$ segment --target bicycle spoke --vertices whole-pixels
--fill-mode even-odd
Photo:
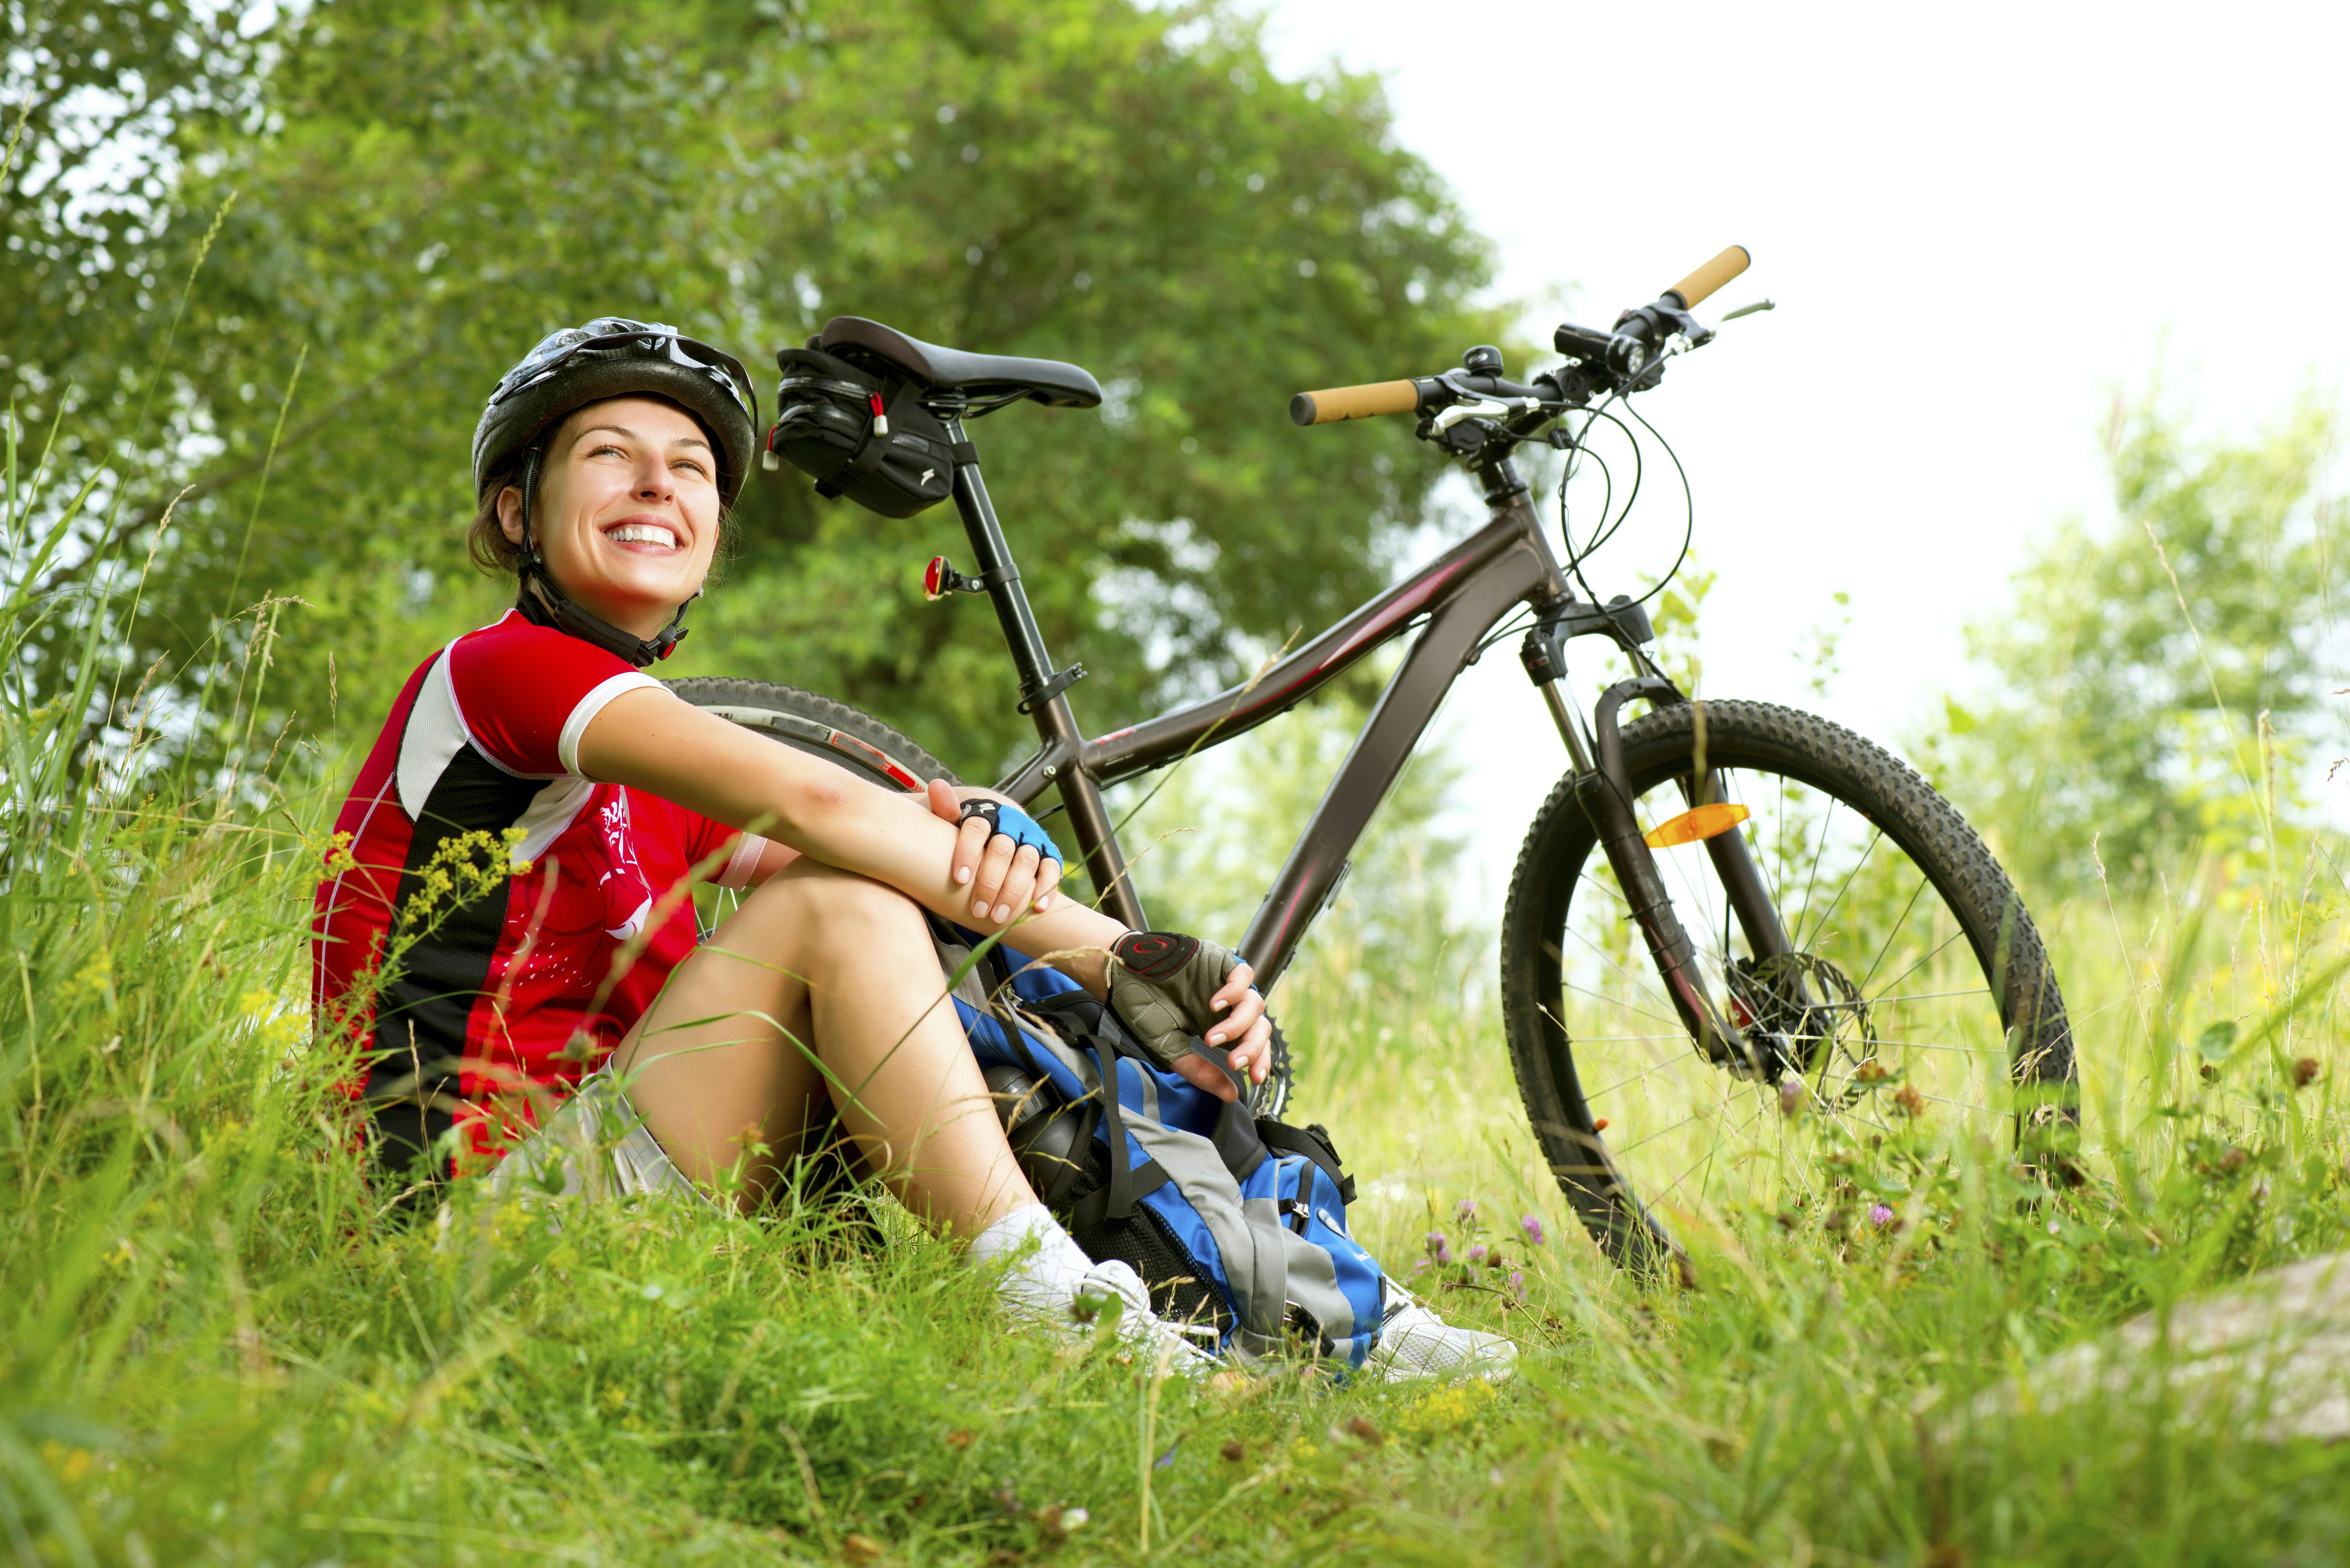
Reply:
[[[1630,1144],[1620,1147],[1612,1151],[1619,1158],[1628,1154],[1663,1136],[1700,1118],[1702,1112],[1694,1112],[1679,1121],[1652,1132]]]
[[[1803,909],[1796,923],[1796,933],[1800,932],[1808,921],[1812,899],[1816,885],[1819,862],[1825,850],[1827,826],[1832,822],[1838,802],[1831,797],[1828,810],[1822,821],[1820,835],[1815,846],[1807,878]],[[1791,935],[1790,941],[1801,951],[1801,945],[1795,935]]]
[[[1666,1059],[1658,1062],[1638,1073],[1618,1080],[1601,1090],[1586,1092],[1586,1102],[1615,1093],[1635,1083],[1640,1082],[1660,1072],[1679,1064],[1675,1059]]]
[[[1761,1113],[1759,1107],[1724,1136],[1711,1140],[1706,1149],[1687,1168],[1659,1192],[1659,1197],[1668,1197],[1678,1191],[1690,1176],[1701,1166],[1709,1168],[1725,1142],[1753,1124]],[[1698,1190],[1701,1195],[1705,1189],[1701,1180]]]
[[[1988,985],[1966,990],[1918,993],[1902,993],[1879,995],[1867,999],[1870,1008],[1874,1009],[1891,1003],[1969,997],[1990,997]]]
[[[1630,969],[1602,949],[1589,938],[1569,929],[1567,932],[1637,988],[1652,985],[1645,977]],[[1655,996],[1663,1000],[1663,993],[1659,986],[1652,990]],[[1678,1017],[1659,1020],[1678,1024]],[[1563,978],[1561,981],[1571,989],[1580,989],[1566,981]],[[1584,993],[1596,997],[1599,993],[1587,992]],[[1659,1016],[1652,1013],[1644,1013],[1643,1016]]]
[[[1896,977],[1891,983],[1898,985],[1938,955],[1952,942],[1964,933],[1955,929],[1952,933]]]
[[[1845,895],[1883,837],[1882,832],[1872,826],[1871,836],[1860,857],[1847,872],[1830,904],[1822,913],[1818,923],[1811,933],[1815,940],[1840,905]],[[1806,950],[1802,941],[1795,944],[1799,950]]]
[[[1689,1038],[1685,1031],[1678,1034],[1648,1034],[1607,1036],[1586,1035],[1577,1037],[1577,1044],[1586,1044],[1669,1042],[1686,1044]]]
[[[1763,854],[1754,829],[1751,828],[1741,835],[1747,840],[1749,854],[1765,882],[1765,889],[1774,910],[1780,908],[1782,889],[1769,857]],[[1732,785],[1743,776],[1740,771],[1725,770],[1723,774],[1724,799],[1746,805]],[[1785,795],[1784,780],[1780,780],[1778,792],[1780,803],[1778,815],[1781,833],[1783,836]],[[1761,814],[1750,807],[1750,825],[1759,821]]]
[[[1598,879],[1595,872],[1586,871],[1577,876],[1578,886],[1588,886],[1601,891],[1628,911],[1629,904],[1618,888]]]
[[[1679,1020],[1638,1008],[1626,1002],[1566,982],[1562,982],[1565,989],[1607,1006],[1622,1008],[1639,1016],[1677,1027]]]
[[[1850,1107],[1841,1106],[1826,1098],[1809,1080],[1798,1078],[1790,1081],[1802,1083],[1814,1110],[1824,1116],[1841,1121],[1850,1115]],[[1854,1117],[1874,1126],[1889,1134],[1894,1130],[1884,1124],[1866,1117]],[[1824,1068],[1821,1080],[1825,1082],[1825,1074]]]
[[[1856,989],[1866,992],[1869,982],[1881,966],[1894,941],[1900,932],[1918,899],[1929,885],[1929,879],[1921,874],[1918,888],[1914,889],[1901,914],[1888,928],[1885,940],[1873,960],[1866,973],[1856,984]]]

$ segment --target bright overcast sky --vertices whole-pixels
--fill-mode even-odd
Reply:
[[[1708,692],[1801,701],[1888,742],[1939,710],[1939,692],[1965,686],[1961,626],[2000,607],[2028,542],[2054,517],[2104,510],[2100,438],[2116,394],[2143,390],[2159,358],[2172,400],[2210,431],[2254,431],[2305,387],[2335,397],[2350,369],[2350,328],[2338,304],[2350,230],[2344,195],[2341,70],[2350,57],[2350,7],[2337,5],[1844,6],[1271,0],[1266,39],[1285,75],[1331,59],[1387,77],[1400,140],[1430,160],[1499,248],[1501,297],[1529,300],[1564,287],[1571,317],[1602,326],[1732,241],[1751,249],[1755,266],[1710,304],[1716,311],[1767,295],[1779,309],[1733,323],[1642,402],[1690,470],[1701,559],[1719,575],[1703,628]],[[1513,659],[1492,659],[1455,702],[1462,740],[1500,746],[1547,728]],[[1469,792],[1494,887],[1547,780],[1494,768]],[[1792,650],[1832,614],[1836,589],[1853,597],[1842,679],[1824,702],[1810,698]],[[1642,507],[1648,538],[1593,574],[1604,592],[1632,588],[1680,527],[1671,498]]]

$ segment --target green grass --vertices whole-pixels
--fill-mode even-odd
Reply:
[[[986,1284],[884,1209],[882,1246],[858,1245],[819,1212],[732,1220],[667,1205],[523,1213],[462,1189],[440,1217],[402,1228],[376,1211],[308,1036],[305,913],[332,794],[283,755],[224,787],[77,774],[60,717],[0,680],[0,1534],[24,1563],[1315,1562],[2328,1562],[2350,1553],[2350,1447],[2263,1443],[2166,1395],[2156,1368],[2137,1393],[2017,1417],[1968,1415],[1975,1393],[2137,1312],[2271,1263],[2347,1244],[2350,1136],[2335,909],[2301,892],[2303,868],[2169,902],[2046,910],[2085,1048],[2085,1186],[2053,1195],[2016,1177],[2003,1150],[1928,1115],[1901,1140],[1848,1150],[1832,1179],[1898,1211],[1898,1225],[1873,1228],[1854,1210],[1711,1203],[1686,1209],[1697,1288],[1652,1285],[1612,1272],[1572,1226],[1534,1156],[1489,1003],[1440,961],[1402,976],[1331,933],[1284,990],[1284,1016],[1309,1053],[1298,1111],[1332,1126],[1364,1183],[1360,1229],[1401,1273],[1439,1228],[1465,1253],[1462,1199],[1508,1268],[1409,1272],[1449,1314],[1518,1334],[1528,1353],[1516,1384],[1381,1388],[1293,1372],[1210,1390],[1158,1379],[1115,1351],[999,1327]],[[0,670],[14,670],[30,618],[93,609],[20,588],[0,611]],[[263,674],[257,657],[219,705],[231,717]]]

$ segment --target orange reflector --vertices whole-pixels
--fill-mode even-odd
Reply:
[[[1645,841],[1651,848],[1663,848],[1708,839],[1728,831],[1751,815],[1746,806],[1732,803],[1715,803],[1699,806],[1665,822],[1644,835]]]

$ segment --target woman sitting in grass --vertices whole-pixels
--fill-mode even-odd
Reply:
[[[856,1155],[914,1215],[1000,1269],[1002,1300],[1021,1316],[1067,1323],[1080,1295],[1124,1299],[1126,1332],[1196,1363],[1199,1353],[1150,1313],[1148,1291],[1126,1263],[1090,1262],[1036,1198],[1010,1148],[955,1010],[946,1002],[927,911],[988,933],[1022,922],[1022,943],[1100,997],[1122,925],[1056,893],[1057,865],[963,814],[957,791],[933,783],[928,803],[884,791],[689,704],[641,671],[679,639],[755,448],[749,381],[739,362],[663,327],[608,317],[549,336],[497,385],[474,438],[475,558],[520,578],[517,607],[429,659],[405,684],[338,821],[339,850],[317,899],[317,1014],[362,1045],[376,1159],[390,1175],[427,1182],[485,1168],[536,1125],[548,1091],[567,1092],[610,1134],[597,1180],[629,1190],[721,1191],[754,1205],[839,1125]],[[1391,1373],[1506,1361],[1507,1342],[1448,1327],[1392,1286],[1375,1364]],[[1193,1026],[1255,1083],[1267,1075],[1269,1024],[1244,963],[1192,987],[1213,999]],[[750,890],[708,947],[697,951],[691,880]],[[1174,1070],[1228,1101],[1234,1083],[1196,1054]]]

